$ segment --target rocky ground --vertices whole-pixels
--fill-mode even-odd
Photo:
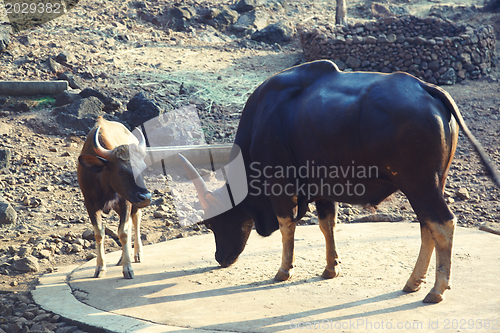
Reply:
[[[212,1],[166,3],[162,1],[123,1],[119,3],[99,0],[79,1],[73,11],[41,26],[12,34],[8,47],[0,53],[0,80],[52,80],[64,73],[73,86],[71,92],[74,96],[89,87],[111,98],[113,107],[105,112],[108,117],[119,119],[127,112],[127,103],[137,94],[143,92],[153,100],[163,113],[191,104],[196,106],[206,140],[210,143],[233,142],[243,103],[256,86],[271,74],[303,61],[301,46],[293,32],[295,24],[313,25],[334,21],[334,7],[331,3],[298,1],[263,1],[255,20],[250,22],[248,17],[231,29],[223,20],[236,20],[246,15]],[[58,123],[55,99],[47,96],[4,96],[0,95],[0,150],[9,151],[0,179],[0,190],[5,205],[11,205],[17,216],[16,222],[0,225],[0,332],[71,332],[85,329],[69,324],[54,314],[46,313],[31,301],[29,291],[33,289],[40,274],[52,272],[65,265],[84,262],[94,257],[95,245],[76,177],[77,158],[85,139],[85,131]],[[489,179],[469,143],[460,135],[458,151],[451,169],[445,194],[462,227],[498,229],[500,218],[500,192]],[[455,100],[472,130],[496,164],[500,166],[500,93],[499,74],[497,66],[490,76],[478,81],[466,81],[458,85],[446,87]],[[148,244],[208,232],[203,226],[180,223],[174,205],[171,189],[167,186],[168,176],[150,175],[145,180],[152,184],[153,204],[145,209],[141,235],[144,244]],[[420,15],[438,11],[454,19],[463,19],[472,24],[491,23],[498,29],[499,16],[484,13],[470,1],[436,4],[426,1],[395,1],[385,5]],[[375,209],[369,210],[342,204],[339,219],[341,223],[360,222],[367,219],[415,221],[415,217],[407,200],[401,193],[396,193]],[[257,33],[270,25],[284,21],[291,22],[290,40],[269,41]],[[348,1],[348,14],[352,21],[370,19],[375,15],[364,1]],[[115,213],[107,217],[107,251],[120,250],[116,236],[118,219]],[[317,219],[312,206],[302,223],[316,225]],[[193,203],[185,211],[193,217],[200,208]]]

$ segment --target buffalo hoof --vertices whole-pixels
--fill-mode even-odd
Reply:
[[[134,256],[134,259],[135,263],[140,263],[141,261],[141,255],[140,253],[136,253]]]
[[[99,267],[101,266],[97,267],[96,267],[95,271],[94,278],[100,278],[105,276],[106,274],[106,269],[103,267]]]
[[[130,268],[125,269],[124,267],[123,274],[124,278],[127,279],[133,279],[134,277],[134,273],[132,269]]]
[[[431,291],[426,296],[423,301],[425,303],[438,303],[442,301],[443,301],[444,298],[442,294],[439,294],[435,292]]]
[[[289,279],[293,274],[293,269],[288,270],[290,271],[285,271],[280,268],[277,274],[275,275],[274,280],[277,281],[285,281]]]
[[[341,269],[342,268],[338,265],[331,269],[327,267],[325,269],[321,276],[324,279],[331,279],[336,277],[340,275]]]
[[[415,285],[407,281],[406,285],[404,286],[403,291],[406,292],[410,293],[411,292],[415,292],[421,289],[421,284],[417,285]]]

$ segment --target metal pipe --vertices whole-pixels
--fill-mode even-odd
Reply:
[[[55,81],[0,81],[0,95],[17,96],[42,95],[58,95],[64,91],[68,89],[68,82],[63,80],[59,80]]]

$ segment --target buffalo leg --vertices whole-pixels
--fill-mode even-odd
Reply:
[[[340,261],[336,250],[334,236],[334,229],[337,221],[338,203],[329,201],[319,200],[316,203],[319,221],[319,227],[325,238],[326,248],[326,258],[327,264],[321,278],[329,279],[339,276],[341,270],[340,265]]]
[[[94,235],[96,243],[97,255],[96,262],[96,266],[94,276],[96,278],[103,277],[106,273],[105,253],[104,244],[105,234],[105,230],[103,226],[102,221],[101,211],[100,210],[93,213],[89,212],[89,214],[94,231]]]
[[[134,273],[132,267],[130,252],[131,244],[131,227],[132,225],[130,215],[130,203],[120,203],[120,222],[118,230],[118,234],[122,247],[122,256],[121,260],[123,269],[123,274],[124,278],[128,279],[132,279],[134,277]]]
[[[434,250],[434,242],[432,238],[432,235],[428,227],[424,223],[421,226],[421,246],[418,258],[414,269],[403,290],[403,291],[408,292],[413,292],[418,291],[421,287],[422,283],[426,283],[426,278],[432,254]]]
[[[282,257],[282,263],[280,268],[274,279],[278,281],[284,281],[288,279],[293,275],[294,261],[294,234],[296,226],[291,217],[282,218],[278,216],[279,228],[282,235],[282,244],[283,248]]]
[[[132,221],[134,229],[134,260],[136,263],[141,262],[142,256],[142,246],[140,230],[140,224],[142,215],[141,210],[140,210],[133,206],[131,216],[132,214]]]

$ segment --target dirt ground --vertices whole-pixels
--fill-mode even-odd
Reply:
[[[80,77],[84,87],[92,88],[112,96],[121,102],[123,111],[128,100],[141,91],[149,92],[171,106],[178,107],[192,103],[197,104],[209,142],[232,142],[242,107],[253,90],[270,75],[303,61],[301,46],[297,37],[290,43],[282,46],[253,42],[247,37],[236,37],[219,32],[199,22],[180,32],[158,27],[137,17],[137,1],[84,0],[66,15],[33,29],[16,33],[9,48],[0,55],[0,80],[52,80],[58,75],[47,68],[47,59],[65,51],[74,55],[75,61],[65,69]],[[7,263],[25,244],[51,243],[51,239],[68,237],[78,239],[90,225],[76,178],[77,158],[86,137],[62,130],[58,135],[47,135],[29,126],[31,119],[45,118],[50,120],[51,101],[42,96],[34,98],[6,96],[6,106],[25,100],[31,111],[20,112],[7,108],[0,112],[0,148],[10,148],[12,155],[10,171],[0,175],[0,192],[19,214],[15,225],[0,226],[0,265]],[[477,228],[486,223],[498,224],[500,220],[500,192],[488,178],[477,156],[465,138],[460,134],[459,148],[450,171],[446,192],[447,199],[461,226]],[[457,85],[444,87],[454,98],[472,131],[498,166],[500,162],[500,98],[499,67],[495,67],[490,75],[478,81],[466,81]],[[181,226],[172,207],[172,197],[167,187],[157,187],[153,196],[154,204],[145,209],[141,232],[144,245],[209,231],[202,226]],[[500,14],[483,13],[476,1],[393,0],[384,3],[407,6],[412,14],[427,16],[437,5],[451,19],[474,25],[484,23],[493,24],[500,36]],[[90,241],[79,252],[57,251],[40,260],[40,272],[21,274],[11,270],[0,276],[0,293],[18,292],[33,289],[38,275],[65,265],[87,261],[95,251]],[[284,9],[271,14],[271,21],[287,20],[312,26],[324,22],[334,22],[335,3],[331,1],[302,1],[288,0]],[[378,207],[376,213],[395,214],[410,220],[415,219],[409,203],[401,193],[396,193]],[[349,22],[371,18],[367,2],[347,0]],[[374,212],[347,205],[341,205],[340,223],[349,222],[357,216]],[[110,215],[106,225],[113,231],[117,230],[118,220],[116,215]],[[210,1],[183,1],[183,5],[216,6]],[[141,1],[152,9],[164,5],[164,1]],[[107,250],[119,250],[115,241],[107,241]],[[187,93],[179,94],[181,86],[187,89]],[[311,214],[307,223],[314,223]]]

